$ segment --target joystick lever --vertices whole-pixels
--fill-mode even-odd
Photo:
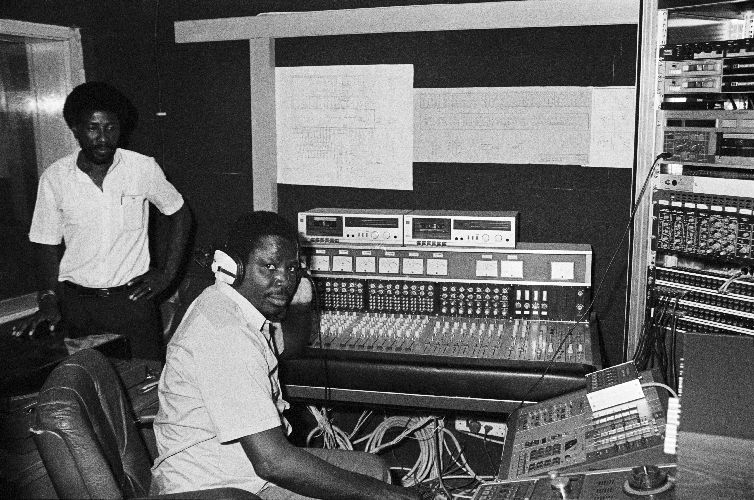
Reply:
[[[565,476],[560,476],[557,471],[550,471],[548,474],[550,478],[550,482],[551,488],[559,492],[562,500],[569,500],[570,486],[570,478]]]

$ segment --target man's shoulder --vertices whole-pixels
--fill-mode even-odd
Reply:
[[[72,165],[74,164],[75,158],[78,153],[78,151],[72,153],[60,158],[48,166],[41,175],[41,178],[58,178],[62,175],[64,175],[72,171]]]
[[[226,326],[238,322],[241,317],[240,312],[237,305],[214,285],[210,285],[195,300],[192,313],[202,317],[206,321],[216,327]]]
[[[233,335],[233,332],[241,331],[245,326],[242,315],[237,305],[213,285],[207,288],[196,298],[183,318],[170,342],[174,346],[179,346],[191,352],[202,352],[236,348],[230,346],[243,336]]]

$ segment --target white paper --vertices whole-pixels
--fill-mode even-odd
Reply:
[[[503,88],[415,89],[414,161],[423,162],[536,164],[587,165],[590,137],[591,87],[516,87]]]
[[[635,87],[507,87],[492,88],[415,89],[414,128],[414,161],[427,162],[577,165],[603,167],[632,168],[634,156],[635,104]]]
[[[413,185],[413,65],[365,65],[357,66],[276,67],[276,115],[278,183],[409,190]]]
[[[633,168],[634,155],[635,114],[635,87],[620,87],[592,88],[591,134],[589,160],[588,166],[598,167]]]

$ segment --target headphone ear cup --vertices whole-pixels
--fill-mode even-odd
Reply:
[[[232,252],[220,250],[215,250],[211,268],[217,280],[235,286],[243,282],[245,270],[243,262]]]
[[[229,252],[229,254],[233,259],[236,265],[237,272],[236,273],[236,278],[232,286],[238,286],[244,280],[245,274],[245,265],[244,261],[240,258],[233,252]]]

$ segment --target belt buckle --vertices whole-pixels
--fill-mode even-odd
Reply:
[[[108,289],[100,289],[100,290],[98,295],[102,297],[108,297],[113,293]]]

